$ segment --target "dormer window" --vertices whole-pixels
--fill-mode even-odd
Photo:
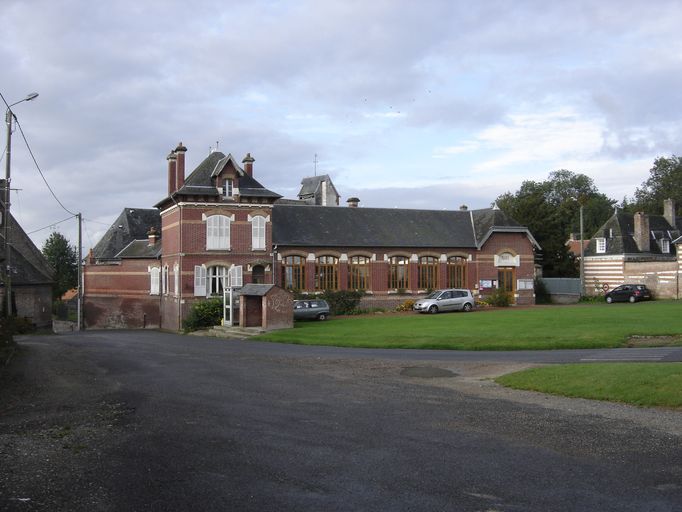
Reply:
[[[225,180],[223,187],[225,197],[232,197],[233,195],[233,178],[229,178]]]
[[[605,253],[606,251],[606,239],[604,238],[596,238],[596,252],[599,253]]]
[[[666,239],[662,239],[661,238],[660,243],[661,252],[665,254],[669,254],[670,252],[670,240]]]

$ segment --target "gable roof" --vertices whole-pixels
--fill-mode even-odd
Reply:
[[[172,193],[170,197],[185,196],[203,196],[220,197],[220,192],[215,185],[215,177],[223,170],[225,166],[231,163],[238,174],[240,196],[249,197],[279,198],[282,196],[267,189],[255,179],[247,174],[239,165],[234,157],[230,154],[226,155],[219,151],[213,151],[187,176],[182,187]],[[168,196],[154,206],[159,207],[166,203]]]
[[[95,246],[92,250],[94,257],[98,260],[102,260],[117,259],[120,252],[134,240],[148,240],[148,233],[151,227],[155,228],[157,233],[161,233],[161,223],[160,212],[156,209],[148,209],[124,208],[122,212],[110,227],[99,242]]]
[[[616,211],[597,231],[591,238],[584,252],[586,256],[605,255],[640,254],[644,254],[638,247],[634,237],[635,227],[634,214],[620,211]],[[674,244],[675,240],[679,239],[682,231],[682,217],[675,217],[675,226],[671,225],[663,215],[648,215],[649,225],[650,250],[645,254],[669,256],[675,255],[676,251]],[[596,253],[596,238],[607,238],[606,251],[602,253]],[[657,242],[662,239],[667,239],[671,241],[670,253],[662,253]]]
[[[273,211],[273,244],[288,246],[307,246],[332,247],[336,246],[359,247],[447,247],[478,248],[484,243],[493,231],[525,232],[534,241],[526,229],[503,214],[491,213],[490,209],[473,211],[420,210],[372,208],[348,208],[275,204]]]
[[[10,212],[9,216],[10,244],[10,264],[12,268],[12,286],[26,285],[49,284],[53,283],[53,277],[54,271],[42,253],[35,245]],[[0,236],[4,235],[4,230],[0,230]],[[0,275],[0,278],[4,275],[3,271]],[[4,247],[4,239],[1,245]],[[2,256],[4,258],[4,250]]]

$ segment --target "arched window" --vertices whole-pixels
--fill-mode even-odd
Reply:
[[[447,262],[447,286],[450,288],[466,288],[467,278],[466,274],[467,264],[466,258],[455,256],[449,258]]]
[[[438,288],[438,258],[431,256],[423,256],[419,258],[418,265],[418,288],[421,289],[432,290]]]
[[[349,279],[348,288],[351,290],[366,290],[370,288],[370,282],[369,278],[370,274],[370,258],[365,256],[351,256],[348,261],[348,268],[349,270],[348,275]]]
[[[206,246],[207,250],[230,249],[230,218],[223,215],[213,215],[206,218],[206,224],[207,228],[206,235]]]
[[[321,256],[316,259],[315,276],[315,290],[338,290],[338,258],[331,256]]]
[[[282,283],[284,288],[296,290],[305,290],[305,258],[298,256],[287,256],[282,259]]]
[[[222,297],[223,291],[227,285],[227,280],[228,268],[224,266],[212,266],[207,268],[207,295],[221,295]]]
[[[259,215],[254,217],[253,217],[251,221],[252,225],[252,250],[265,250],[266,236],[266,221],[265,217]]]
[[[265,269],[263,265],[255,265],[252,269],[252,283],[257,284],[265,284]]]
[[[173,268],[174,278],[174,293],[176,296],[179,294],[180,288],[180,281],[179,264],[175,263]]]
[[[407,257],[399,256],[394,256],[389,259],[389,289],[405,289],[409,288],[409,276],[408,267],[409,261]]]

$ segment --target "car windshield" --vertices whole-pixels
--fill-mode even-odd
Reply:
[[[435,299],[439,297],[442,292],[440,291],[434,291],[425,297],[425,299]]]

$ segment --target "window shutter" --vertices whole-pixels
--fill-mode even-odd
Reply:
[[[260,250],[265,249],[265,229],[266,221],[264,217],[260,216],[255,216],[252,220],[252,248],[255,250]]]
[[[159,281],[160,283],[159,274],[159,267],[152,267],[150,270],[150,295],[159,295]]]
[[[243,268],[240,264],[239,266],[233,266],[229,268],[228,273],[228,286],[233,287],[243,287]]]
[[[202,266],[194,266],[194,296],[206,296],[206,268]]]

